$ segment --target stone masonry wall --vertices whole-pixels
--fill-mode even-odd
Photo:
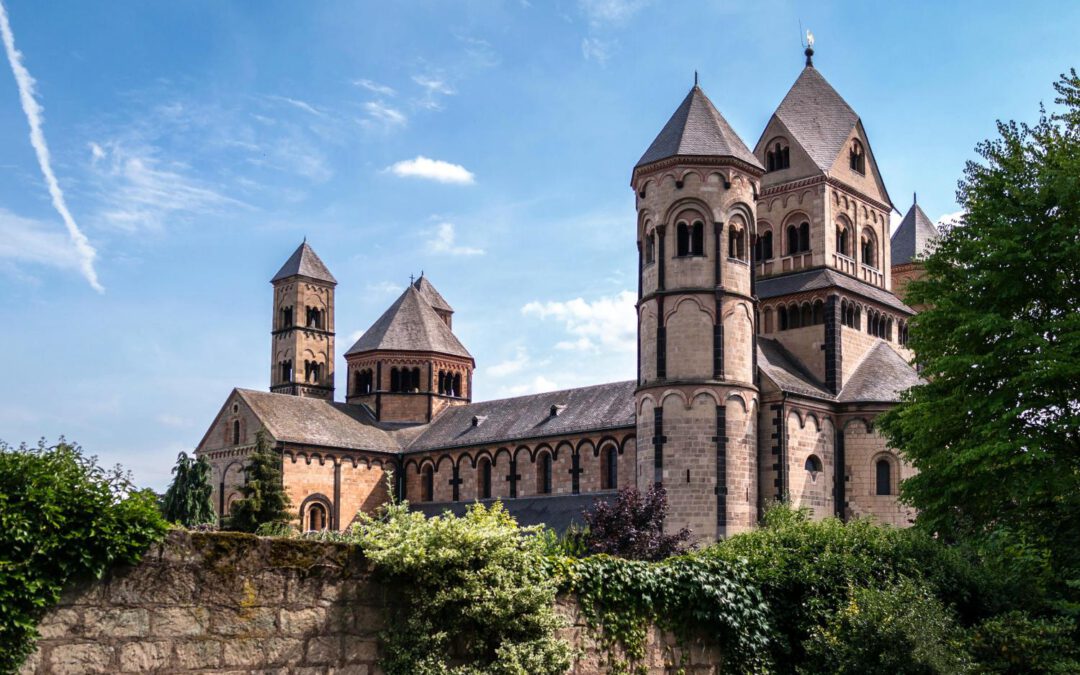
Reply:
[[[394,591],[377,581],[356,547],[303,540],[270,539],[232,533],[192,533],[173,531],[164,543],[152,547],[137,566],[115,570],[103,579],[74,588],[41,620],[38,648],[23,667],[21,675],[92,673],[263,673],[380,675],[378,634],[384,627],[385,610],[394,600]],[[583,675],[606,673],[608,656],[587,628],[575,601],[563,597],[556,608],[568,623],[561,633],[578,655],[569,673]],[[648,635],[645,663],[649,675],[674,673],[682,655],[673,638],[652,627]],[[687,643],[687,674],[720,673],[720,655],[706,644]]]

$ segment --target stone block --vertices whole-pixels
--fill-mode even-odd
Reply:
[[[126,643],[120,646],[119,651],[120,659],[119,664],[121,672],[132,672],[141,673],[164,667],[169,662],[172,645],[169,641],[141,641]]]
[[[81,673],[109,673],[113,671],[110,664],[113,654],[113,650],[111,646],[89,643],[77,643],[57,646],[53,648],[49,656],[48,667],[48,672],[57,675],[63,675]]]
[[[223,649],[223,643],[215,640],[199,640],[197,641],[183,642],[176,644],[173,660],[173,667],[178,670],[185,670],[209,668],[215,668],[221,665]]]
[[[150,610],[151,635],[157,637],[175,637],[201,635],[207,632],[209,624],[209,611],[203,607],[165,607]]]
[[[71,608],[57,608],[48,614],[37,627],[42,639],[50,639],[72,637],[81,634],[81,616],[78,610]]]
[[[332,665],[340,661],[342,653],[342,641],[340,636],[336,635],[311,637],[307,642],[305,656],[306,663],[313,665]]]
[[[85,610],[84,617],[85,635],[89,637],[113,638],[134,637],[145,637],[149,635],[149,616],[146,609],[135,609],[109,608],[89,608]]]
[[[299,639],[279,637],[272,638],[242,638],[230,640],[224,643],[223,661],[225,666],[247,667],[256,669],[301,662],[303,655],[303,642]]]
[[[378,659],[378,640],[372,639],[351,637],[347,636],[344,641],[344,660],[346,664],[367,663],[375,663]]]
[[[293,636],[316,632],[326,625],[326,609],[319,607],[311,607],[297,610],[284,609],[280,611],[280,623],[282,633]]]
[[[276,633],[276,621],[277,611],[272,608],[255,607],[249,609],[237,610],[222,608],[211,614],[211,633],[226,636],[255,637],[270,635]]]

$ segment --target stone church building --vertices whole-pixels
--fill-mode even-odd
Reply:
[[[563,527],[597,498],[609,499],[619,487],[663,485],[670,501],[668,528],[688,527],[704,542],[752,528],[768,502],[784,498],[818,516],[870,517],[904,526],[913,514],[897,502],[898,483],[912,472],[875,429],[874,420],[918,380],[907,345],[907,323],[915,312],[893,290],[919,272],[918,259],[937,231],[916,203],[890,240],[890,213],[894,210],[861,119],[813,65],[809,49],[806,65],[750,150],[699,86],[692,88],[631,172],[638,221],[633,231],[638,250],[638,366],[635,380],[484,402],[472,401],[475,360],[453,332],[453,308],[425,275],[414,281],[345,353],[344,402],[335,399],[335,278],[305,241],[274,276],[269,392],[233,389],[196,450],[214,466],[215,505],[223,517],[240,495],[245,461],[262,429],[283,458],[285,485],[303,530],[342,529],[387,499],[386,474],[393,470],[398,491],[425,512],[460,511],[473,501],[501,500],[523,522]]]

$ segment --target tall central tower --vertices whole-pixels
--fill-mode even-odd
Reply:
[[[688,526],[700,540],[707,541],[754,527],[757,515],[756,455],[755,310],[750,253],[755,224],[755,193],[763,167],[696,84],[634,168],[631,184],[636,193],[639,258],[637,418],[638,482],[641,490],[656,484],[666,488],[670,507],[666,527],[670,530]]]

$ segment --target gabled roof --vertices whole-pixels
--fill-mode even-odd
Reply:
[[[762,300],[802,292],[832,287],[838,287],[892,308],[911,314],[916,313],[892,293],[831,269],[825,268],[818,268],[810,270],[764,279],[756,281],[756,294]]]
[[[635,381],[626,381],[512,398],[473,403],[446,409],[408,446],[407,450],[426,450],[464,445],[499,443],[513,440],[633,426],[635,422]],[[561,406],[556,416],[551,415],[551,406]],[[473,417],[478,418],[479,424],[473,425]]]
[[[800,364],[796,358],[777,340],[768,338],[758,337],[758,368],[780,389],[786,392],[830,400],[834,399],[833,394]]]
[[[398,452],[402,449],[395,436],[376,424],[364,407],[312,398],[242,389],[236,389],[237,393],[251,409],[273,438],[278,441],[338,448]]]
[[[696,84],[688,94],[638,162],[635,168],[675,156],[731,156],[763,170],[761,164],[704,93]]]
[[[421,276],[412,284],[434,309],[452,313],[454,310],[435,288],[422,272]]]
[[[336,284],[336,280],[312,248],[305,240],[295,251],[271,280],[271,283],[294,276],[303,276],[316,280]]]
[[[917,256],[925,255],[928,251],[928,247],[940,236],[938,230],[919,205],[914,202],[891,239],[891,264],[894,266],[910,262]]]
[[[775,115],[823,172],[829,171],[842,151],[846,141],[859,119],[858,115],[814,67],[808,64],[804,69],[777,109]]]
[[[843,402],[897,402],[904,390],[923,382],[915,369],[898,353],[884,342],[879,342],[866,353],[847,380],[837,400]]]
[[[356,342],[345,354],[379,350],[434,352],[468,358],[473,358],[416,287],[411,283],[403,293],[386,311]]]

